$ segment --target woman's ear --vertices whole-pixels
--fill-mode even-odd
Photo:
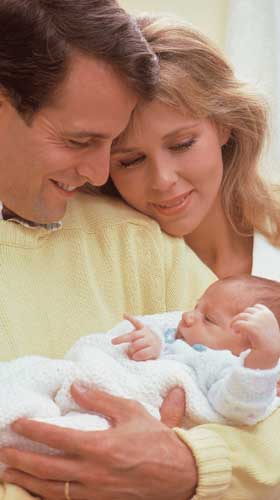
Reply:
[[[218,130],[220,142],[221,147],[225,145],[228,141],[230,137],[231,133],[231,129],[228,127],[227,127],[220,125],[219,127],[218,125]]]

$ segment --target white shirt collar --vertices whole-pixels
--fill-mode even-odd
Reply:
[[[8,217],[4,215],[4,211],[5,209],[2,202],[0,200],[0,220],[7,220],[15,222],[21,225],[30,229],[44,228],[48,231],[55,231],[61,228],[62,226],[62,221],[45,224],[34,223],[34,222],[26,220],[21,217],[16,215],[17,214],[9,215]]]

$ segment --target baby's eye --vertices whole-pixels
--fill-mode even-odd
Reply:
[[[208,316],[206,316],[204,317],[205,321],[209,322],[208,323],[214,324],[216,323],[212,320],[213,319]]]

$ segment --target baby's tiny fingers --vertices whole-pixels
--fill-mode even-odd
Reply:
[[[239,334],[244,334],[248,333],[249,330],[251,330],[250,325],[250,323],[246,320],[239,319],[241,320],[235,320],[234,324],[231,325],[234,332],[234,333]]]
[[[112,342],[115,346],[116,345],[123,343],[131,343],[143,337],[143,333],[136,330],[134,330],[130,332],[114,338],[113,337]]]
[[[149,346],[148,342],[143,338],[139,339],[138,339],[131,343],[128,349],[128,352],[130,357],[135,353],[140,350]]]
[[[256,305],[248,307],[242,312],[250,314],[254,314],[260,310],[254,306]]]
[[[151,346],[147,347],[146,347],[139,350],[132,355],[132,359],[136,361],[144,361],[149,360],[156,359],[156,356]]]
[[[123,315],[124,319],[128,320],[134,327],[134,328],[138,330],[143,328],[144,326],[142,322],[133,316],[126,313]]]
[[[252,316],[251,314],[244,312],[243,312],[234,317],[231,322],[231,326],[233,326],[237,323],[235,322],[243,321],[247,321],[251,320]]]
[[[129,333],[130,334],[126,334],[113,338],[111,342],[112,342],[113,345],[118,345],[124,343],[131,342],[131,334]]]
[[[257,303],[252,306],[252,307],[260,309],[267,309],[267,306],[261,303]]]

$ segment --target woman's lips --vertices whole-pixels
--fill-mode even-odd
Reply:
[[[182,211],[187,207],[190,202],[191,198],[191,194],[193,193],[193,189],[192,191],[165,201],[158,204],[152,203],[153,208],[158,212],[164,215],[174,215]]]

